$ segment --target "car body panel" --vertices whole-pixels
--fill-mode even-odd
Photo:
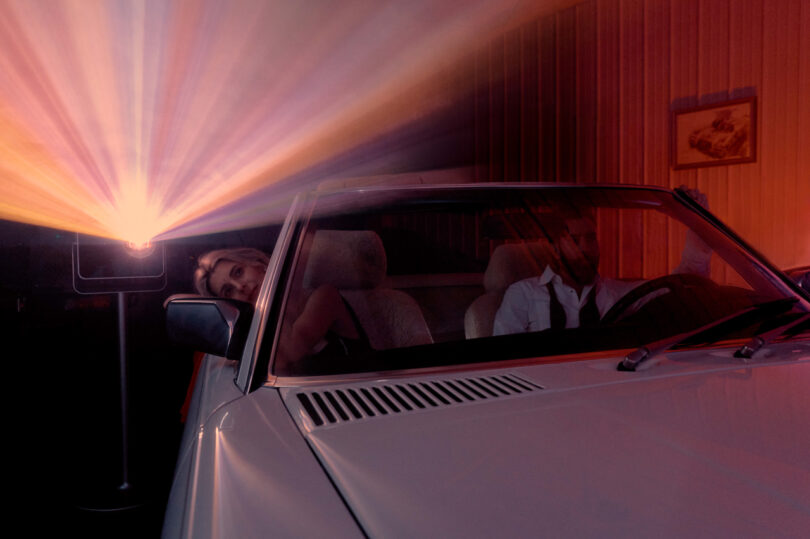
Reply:
[[[264,388],[244,396],[234,384],[234,364],[208,355],[202,366],[192,403],[164,524],[163,537],[259,538],[271,535],[279,537],[357,537],[362,535],[355,522],[294,424],[274,389]]]
[[[218,408],[226,403],[242,396],[242,394],[235,385],[233,380],[236,373],[237,363],[223,358],[207,354],[202,360],[197,374],[197,378],[189,405],[188,415],[186,419],[186,427],[181,445],[181,455],[187,452],[195,442],[197,433],[201,430],[212,413]]]
[[[453,536],[466,537],[518,536],[801,537],[810,529],[810,407],[810,342],[773,345],[762,357],[774,354],[780,359],[746,364],[732,357],[733,349],[672,353],[644,372],[628,373],[614,371],[618,358],[525,367],[488,373],[512,373],[545,389],[483,401],[314,426],[295,398],[298,389],[284,389],[285,401],[366,531],[373,537]],[[352,384],[320,388],[324,391],[353,388]],[[387,380],[401,386],[421,379]]]

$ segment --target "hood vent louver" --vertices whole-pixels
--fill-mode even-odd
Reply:
[[[446,379],[355,386],[326,390],[318,390],[296,393],[297,399],[315,427],[382,416],[501,398],[533,392],[544,388],[512,374]]]

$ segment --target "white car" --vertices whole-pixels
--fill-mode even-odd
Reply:
[[[207,353],[197,378],[163,528],[165,538],[339,537],[810,537],[810,297],[684,192],[649,187],[498,183],[319,189],[296,199],[278,239],[255,307],[222,298],[174,297],[167,304],[167,327],[175,339]],[[593,324],[565,321],[547,328],[530,314],[524,331],[504,330],[505,294],[515,296],[523,284],[560,265],[559,234],[575,235],[561,224],[573,214],[594,222],[598,254],[597,292],[614,286],[629,292],[597,303],[601,320]],[[282,348],[311,292],[323,286],[337,288],[356,322],[362,341],[329,337],[302,356],[282,357]]]

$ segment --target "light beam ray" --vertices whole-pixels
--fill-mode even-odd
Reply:
[[[0,0],[0,218],[120,239],[134,243],[258,224],[307,182],[320,179],[306,172],[383,134],[427,114],[444,103],[451,89],[440,74],[490,37],[522,21],[570,2],[463,0],[312,0],[301,2],[262,0],[153,2],[70,0]]]

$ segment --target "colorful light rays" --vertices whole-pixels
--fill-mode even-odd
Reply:
[[[284,185],[284,181],[430,111],[447,91],[433,74],[500,31],[560,2],[468,0],[356,0],[295,2],[284,0],[200,1],[0,0],[0,218],[126,240],[132,244],[259,224],[303,185]],[[227,205],[229,216],[216,211]]]

